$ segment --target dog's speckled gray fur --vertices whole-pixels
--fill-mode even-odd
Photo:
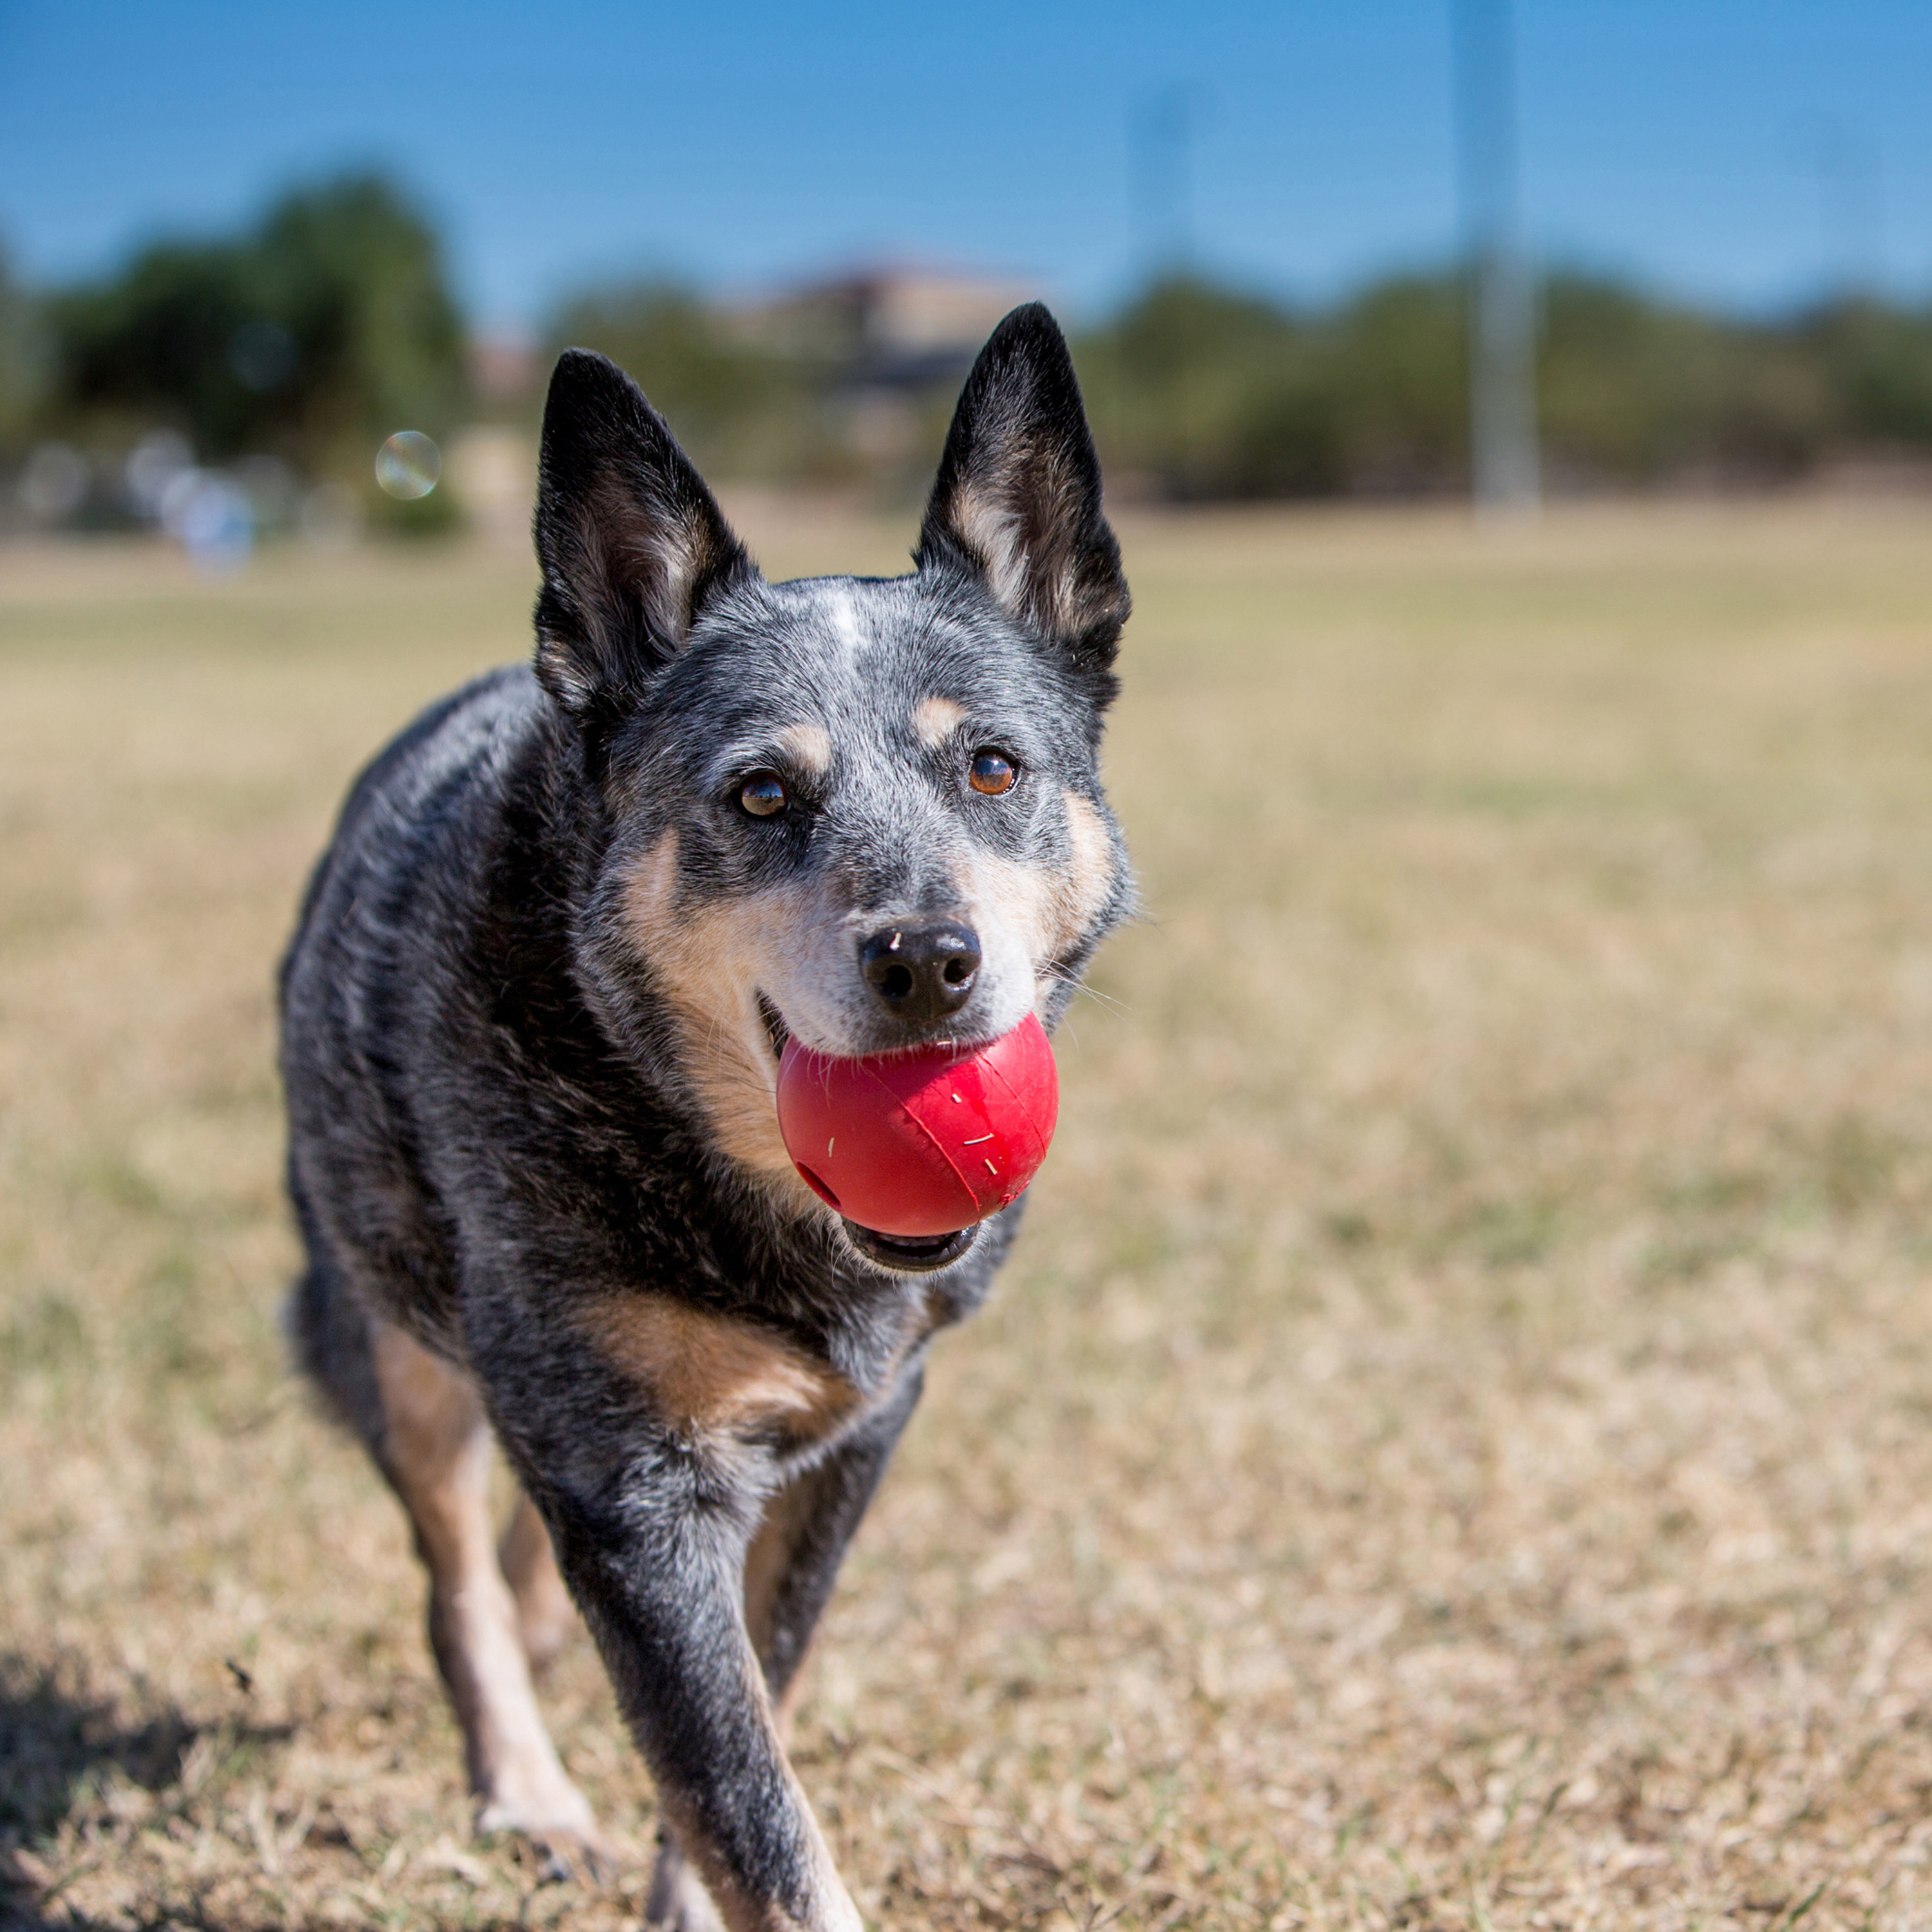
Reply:
[[[361,777],[312,884],[281,981],[291,1190],[309,1260],[293,1308],[304,1360],[396,1478],[402,1423],[376,1365],[382,1337],[400,1330],[477,1389],[604,1655],[685,1853],[734,1927],[856,1924],[783,1756],[771,1712],[802,1656],[844,1550],[914,1402],[929,1336],[981,1301],[1014,1234],[1018,1207],[986,1225],[964,1258],[933,1274],[881,1266],[772,1155],[763,1116],[783,1028],[826,1052],[870,1053],[932,1037],[993,1038],[1034,1010],[1051,1026],[1132,891],[1096,764],[1126,596],[1071,365],[1051,317],[1033,307],[1000,326],[964,392],[910,577],[765,583],[640,392],[602,359],[574,351],[560,363],[546,412],[537,538],[544,572],[536,663],[484,677],[418,719]],[[950,1018],[910,1028],[868,992],[855,950],[867,933],[924,913],[976,922],[985,961],[970,1000]],[[770,1600],[747,1622],[746,1552],[766,1521],[784,1526]],[[982,796],[964,779],[979,748],[997,747],[1021,772],[1011,793]],[[737,802],[750,772],[777,772],[790,808],[760,820]],[[695,1926],[708,1909],[688,1885],[660,1910]]]

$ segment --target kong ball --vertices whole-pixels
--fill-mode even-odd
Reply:
[[[803,1179],[822,1199],[850,1222],[884,1236],[922,1239],[951,1234],[1000,1211],[1024,1191],[1044,1159],[1057,1122],[1058,1080],[1052,1048],[1037,1018],[1030,1015],[1001,1038],[974,1046],[936,1046],[899,1053],[853,1058],[825,1055],[789,1040],[783,1051],[777,1090],[778,1118],[783,1142]]]

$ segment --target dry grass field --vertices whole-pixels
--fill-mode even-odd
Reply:
[[[940,1346],[928,1399],[846,1571],[802,1713],[801,1768],[863,1909],[880,1928],[1912,1928],[1932,1916],[1932,511],[1790,506],[1564,512],[1532,531],[1484,538],[1450,514],[1242,515],[1128,524],[1137,601],[1109,768],[1142,873],[1149,919],[1114,943],[1063,1040],[1064,1124],[1018,1258],[988,1312]],[[350,771],[422,699],[524,644],[528,564],[488,552],[275,557],[220,586],[140,552],[0,554],[0,1924],[208,1928],[634,1924],[652,1800],[585,1646],[547,1684],[563,1756],[637,1859],[612,1889],[552,1884],[515,1844],[475,1841],[400,1512],[286,1375],[277,1310],[294,1250],[281,1200],[269,977],[302,880]],[[891,568],[910,535],[751,505],[744,518],[769,568]]]

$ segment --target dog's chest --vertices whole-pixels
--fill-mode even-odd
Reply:
[[[580,1312],[580,1324],[594,1347],[638,1391],[661,1425],[691,1439],[758,1442],[790,1452],[805,1450],[840,1435],[890,1395],[945,1316],[944,1302],[920,1288],[876,1311],[833,1352],[812,1348],[756,1320],[704,1308],[674,1296],[645,1291],[600,1297]]]

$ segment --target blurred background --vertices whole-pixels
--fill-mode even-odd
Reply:
[[[1158,502],[1529,495],[1922,484],[1932,473],[1932,135],[1922,104],[1932,22],[1904,0],[1834,10],[1810,0],[1516,6],[1508,0],[1386,0],[1350,8],[995,6],[909,24],[878,8],[752,7],[705,19],[604,6],[456,7],[7,6],[0,26],[0,514],[13,530],[165,527],[218,562],[261,536],[509,524],[551,352],[586,342],[632,368],[706,469],[724,478],[909,496],[976,342],[1016,299],[1045,296],[1070,327],[1116,497]],[[377,488],[374,453],[398,430],[430,437],[448,475]]]
[[[296,1258],[282,1185],[272,969],[352,775],[420,706],[530,646],[530,495],[543,380],[560,344],[608,350],[665,410],[768,573],[902,570],[952,394],[987,328],[1014,302],[1044,296],[1070,330],[1136,599],[1104,757],[1148,913],[1109,941],[1057,1040],[1062,1125],[995,1298],[937,1346],[927,1394],[832,1604],[797,1723],[796,1762],[869,1924],[934,1932],[1922,1931],[1932,1915],[1932,11],[1919,0],[1360,0],[1340,5],[855,7],[0,4],[0,1929],[636,1926],[656,1802],[587,1642],[560,1658],[541,1688],[564,1760],[627,1857],[610,1886],[554,1885],[526,1845],[477,1838],[400,1511],[291,1378],[278,1311]]]

